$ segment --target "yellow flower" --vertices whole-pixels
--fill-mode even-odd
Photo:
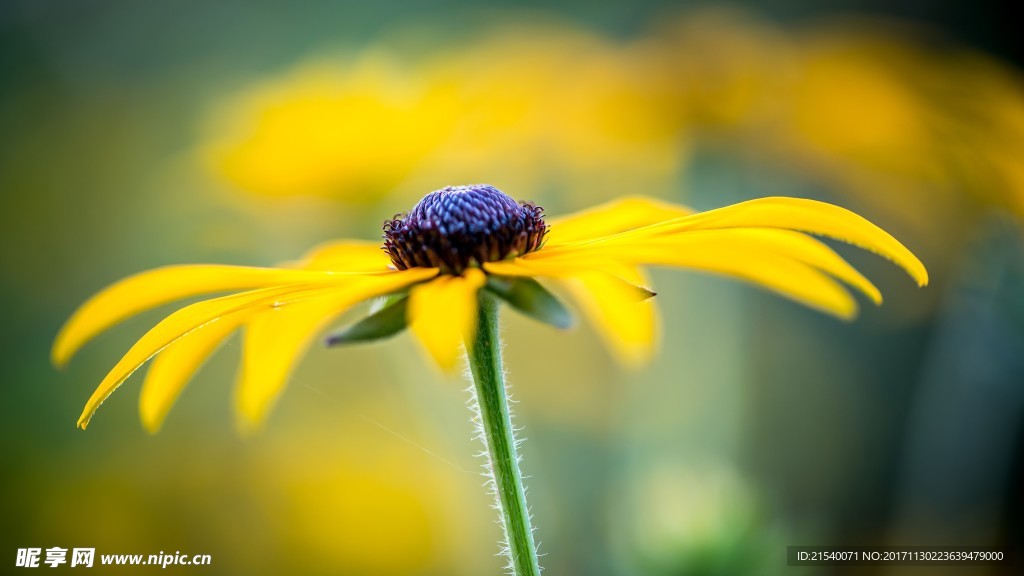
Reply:
[[[84,429],[101,403],[140,366],[155,356],[142,387],[140,410],[145,428],[154,432],[199,364],[232,332],[244,327],[243,355],[236,393],[237,412],[243,424],[258,425],[284,386],[294,363],[313,339],[334,318],[357,303],[380,296],[408,294],[402,301],[403,319],[438,366],[449,371],[456,365],[463,341],[471,337],[477,320],[479,290],[523,281],[544,291],[530,279],[542,278],[563,286],[621,359],[633,363],[647,359],[655,343],[655,314],[642,269],[644,265],[681,267],[720,274],[752,283],[846,320],[856,315],[857,302],[839,280],[877,304],[882,300],[876,287],[830,248],[809,234],[836,238],[880,254],[905,269],[922,287],[928,280],[924,265],[896,239],[860,216],[837,206],[805,199],[763,198],[701,213],[648,198],[628,197],[546,223],[541,208],[516,201],[490,185],[449,187],[426,195],[406,216],[386,222],[384,249],[367,242],[341,241],[319,246],[288,269],[211,265],[172,266],[145,272],[117,282],[81,305],[58,334],[51,356],[60,367],[89,339],[129,316],[178,299],[218,292],[234,293],[188,305],[173,313],[145,334],[106,376],[87,403],[78,424]]]
[[[484,174],[527,189],[549,181],[568,194],[611,197],[619,183],[661,188],[677,176],[686,157],[686,140],[674,119],[680,106],[651,85],[662,78],[649,55],[574,26],[531,20],[528,25],[495,26],[470,40],[432,47],[412,55],[384,42],[355,53],[319,55],[228,95],[212,110],[197,154],[213,176],[233,188],[266,197],[317,196],[352,202],[373,200],[387,194],[416,190],[440,177],[474,180]]]
[[[341,196],[351,200],[388,192],[447,139],[458,116],[457,103],[452,101],[444,86],[422,80],[422,71],[406,69],[385,56],[371,54],[353,61],[316,61],[303,65],[283,77],[263,82],[233,97],[220,106],[210,124],[212,136],[201,152],[210,169],[241,189],[261,195],[277,197],[299,194],[319,196]]]

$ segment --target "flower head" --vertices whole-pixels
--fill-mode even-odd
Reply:
[[[385,249],[397,269],[402,270],[413,267],[437,267],[443,272],[460,274],[469,267],[526,254],[539,248],[547,231],[542,209],[530,203],[519,204],[505,193],[490,185],[452,186],[429,193],[405,216],[386,222],[384,227]]]
[[[921,285],[927,284],[927,272],[919,260],[897,240],[867,220],[843,208],[807,199],[763,198],[701,213],[650,198],[628,197],[546,223],[539,207],[516,201],[490,185],[448,187],[429,194],[407,214],[384,223],[384,245],[342,240],[317,247],[290,267],[270,268],[212,265],[189,265],[160,268],[123,279],[92,297],[75,312],[57,336],[52,353],[54,364],[63,365],[86,341],[129,316],[166,303],[201,294],[226,292],[230,294],[190,304],[171,314],[145,334],[109,372],[89,400],[78,423],[84,429],[101,403],[140,366],[155,356],[142,387],[140,410],[145,428],[155,432],[196,368],[235,330],[244,330],[242,361],[235,395],[241,423],[258,425],[280,393],[297,358],[334,318],[362,301],[388,295],[390,303],[337,339],[358,340],[382,337],[408,326],[435,362],[446,371],[455,367],[463,342],[472,337],[478,312],[478,292],[484,288],[523,312],[562,327],[567,324],[561,304],[534,280],[538,278],[562,285],[623,362],[645,361],[655,345],[655,312],[642,268],[645,264],[689,268],[741,279],[846,320],[856,314],[857,302],[840,281],[878,304],[882,298],[877,288],[834,251],[809,234],[830,236],[878,253],[905,269]]]

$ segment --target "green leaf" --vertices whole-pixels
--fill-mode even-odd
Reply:
[[[408,300],[408,295],[388,296],[383,306],[378,310],[370,314],[361,320],[328,336],[326,340],[327,346],[335,346],[361,342],[373,341],[390,337],[404,330],[407,325],[406,312]]]
[[[570,328],[574,322],[571,312],[553,295],[535,280],[523,277],[508,277],[489,275],[486,289],[491,293],[497,296],[522,313],[530,317],[561,329]]]

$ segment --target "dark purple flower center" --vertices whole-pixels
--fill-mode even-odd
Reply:
[[[399,270],[415,267],[439,267],[444,273],[459,274],[468,267],[521,255],[539,249],[548,229],[543,218],[543,209],[531,203],[519,203],[490,184],[489,185],[451,186],[429,193],[406,214],[397,216],[384,224],[384,249]]]

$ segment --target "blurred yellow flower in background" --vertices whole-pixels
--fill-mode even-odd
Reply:
[[[267,196],[314,195],[343,197],[351,201],[389,191],[450,135],[459,111],[444,86],[423,81],[420,74],[383,55],[369,53],[355,61],[341,62],[318,61],[304,65],[280,79],[261,83],[222,105],[213,118],[215,136],[203,152],[209,165],[229,181],[250,192]]]
[[[536,25],[527,39],[519,27],[495,28],[473,41],[409,57],[396,50],[371,49],[356,55],[318,58],[231,95],[214,108],[201,152],[207,167],[230,184],[251,193],[268,196],[316,195],[356,201],[396,190],[423,190],[439,180],[500,181],[510,188],[538,189],[548,182],[588,198],[613,195],[627,185],[639,189],[662,188],[677,176],[686,151],[677,125],[665,120],[673,114],[674,102],[651,98],[657,68],[645,64],[645,55],[572,26]]]
[[[258,424],[286,384],[294,363],[327,323],[357,303],[386,294],[402,296],[377,314],[390,318],[396,332],[407,324],[439,367],[448,371],[454,369],[464,341],[471,341],[477,324],[479,291],[486,286],[512,305],[561,327],[568,325],[557,305],[531,278],[541,277],[564,284],[622,360],[635,363],[647,359],[655,345],[655,315],[641,265],[681,267],[721,274],[756,284],[816,309],[847,319],[856,315],[857,302],[837,280],[843,281],[879,305],[882,297],[877,288],[831,249],[808,234],[830,236],[876,252],[901,266],[923,287],[928,275],[920,261],[893,237],[853,212],[821,202],[788,198],[763,198],[703,213],[641,197],[627,198],[556,220],[549,236],[542,210],[531,204],[519,204],[493,186],[475,185],[445,188],[426,195],[406,216],[386,223],[384,251],[369,243],[341,241],[322,246],[303,257],[296,269],[206,265],[171,266],[131,276],[94,296],[75,312],[58,334],[51,354],[58,367],[96,334],[136,313],[183,298],[220,291],[243,291],[186,306],[164,319],[142,337],[105,377],[86,405],[77,425],[84,429],[102,402],[145,362],[157,355],[144,384],[139,408],[146,428],[155,432],[195,370],[229,334],[244,326],[243,359],[235,397],[240,421],[247,428]]]
[[[588,199],[621,194],[623,189],[646,190],[645,183],[656,183],[659,188],[676,178],[686,149],[680,133],[669,119],[673,111],[672,102],[656,100],[653,88],[657,72],[635,49],[565,25],[533,26],[530,37],[524,39],[521,28],[490,31],[473,49],[460,48],[441,51],[434,61],[424,66],[430,76],[458,88],[461,112],[455,140],[445,149],[437,169],[441,174],[464,174],[468,178],[496,178],[495,173],[534,174],[535,181],[517,181],[511,185],[535,188],[542,181]]]
[[[1014,70],[991,57],[929,39],[924,32],[889,23],[853,20],[792,30],[775,27],[744,12],[710,10],[667,20],[649,38],[647,58],[660,64],[664,81],[677,85],[678,106],[685,121],[678,128],[699,141],[766,165],[789,167],[798,178],[824,184],[884,212],[886,218],[903,223],[920,241],[939,244],[931,253],[940,259],[958,237],[949,230],[964,226],[961,220],[970,207],[1010,211],[1020,219],[1024,190],[1020,176],[1024,171],[1024,80]]]

